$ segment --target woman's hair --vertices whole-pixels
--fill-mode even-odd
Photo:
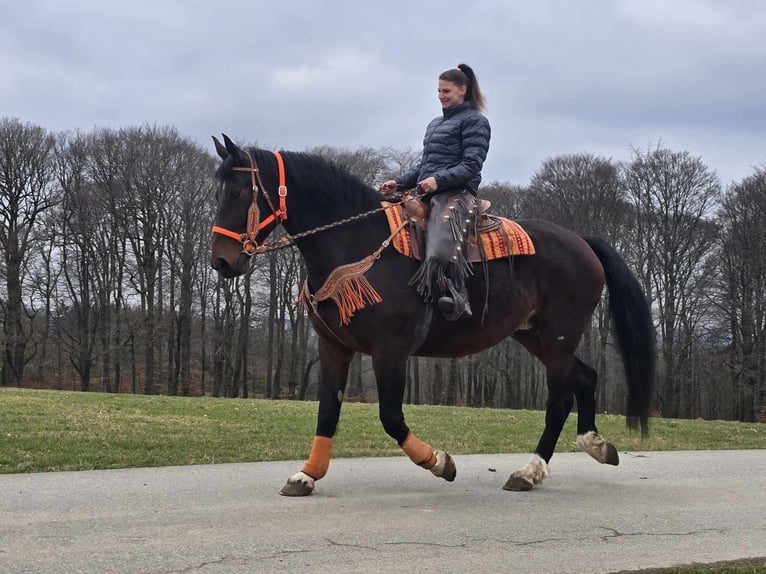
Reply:
[[[449,81],[457,85],[466,87],[466,93],[465,100],[470,102],[473,107],[481,111],[485,108],[486,102],[480,90],[476,76],[471,67],[466,64],[462,63],[455,68],[446,71],[439,75],[439,80]]]

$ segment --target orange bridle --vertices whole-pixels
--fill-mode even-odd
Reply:
[[[251,204],[248,210],[246,233],[238,233],[222,227],[212,226],[212,232],[237,240],[242,244],[244,253],[250,256],[254,255],[259,247],[255,239],[260,229],[276,221],[278,225],[287,218],[286,200],[287,192],[285,181],[285,172],[283,158],[279,152],[272,152],[275,156],[278,164],[279,182],[278,192],[279,200],[279,209],[275,208],[261,180],[259,169],[252,155],[248,150],[247,154],[250,162],[250,167],[234,167],[232,171],[247,172],[251,173],[252,199]],[[257,202],[259,189],[263,195],[272,213],[261,221]]]

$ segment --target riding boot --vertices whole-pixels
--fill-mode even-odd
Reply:
[[[447,318],[452,320],[471,315],[465,282],[467,277],[472,274],[472,268],[466,257],[466,248],[469,229],[474,225],[475,220],[474,197],[467,191],[458,190],[443,192],[430,197],[430,209],[426,239],[426,251],[424,260],[409,282],[427,302],[436,302]]]
[[[459,319],[471,317],[472,313],[468,296],[467,290],[464,284],[460,284],[457,288],[453,279],[447,278],[447,289],[448,293],[438,299],[438,303],[439,309],[447,320],[451,321],[455,321]]]

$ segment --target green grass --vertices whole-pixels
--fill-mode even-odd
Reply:
[[[307,458],[315,428],[317,404],[313,402],[216,399],[21,390],[1,390],[0,395],[0,473],[9,473],[278,460],[299,460]],[[453,454],[531,452],[536,444],[543,427],[543,412],[430,406],[404,406],[407,423],[419,437]],[[597,417],[598,430],[621,450],[766,449],[766,425],[718,421],[653,419],[650,438],[643,442],[638,434],[627,432],[623,416],[601,415]],[[343,410],[333,452],[335,457],[385,456],[401,454],[397,444],[385,434],[378,420],[377,404],[346,403]],[[568,420],[557,450],[563,452],[574,450],[575,414]]]
[[[622,572],[619,574],[766,574],[766,558],[761,558],[757,559],[748,559],[705,565],[698,565],[668,568],[653,569],[649,569],[627,572]]]

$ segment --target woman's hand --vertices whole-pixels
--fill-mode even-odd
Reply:
[[[385,195],[389,195],[395,193],[397,190],[397,185],[395,180],[389,180],[381,184],[379,188],[379,192]]]
[[[435,177],[431,176],[417,183],[418,185],[424,192],[429,193],[436,191],[438,186]]]

